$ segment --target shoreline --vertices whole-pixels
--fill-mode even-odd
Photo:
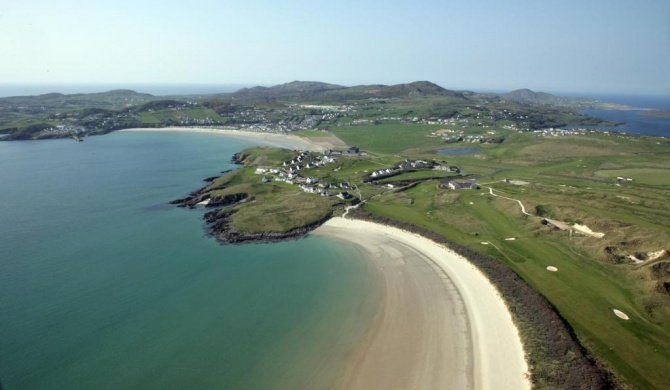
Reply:
[[[164,128],[135,128],[118,130],[118,132],[171,132],[200,133],[213,134],[227,136],[242,139],[256,141],[268,146],[272,146],[293,149],[315,151],[324,151],[328,149],[327,145],[321,145],[309,139],[290,134],[284,134],[264,132],[258,132],[230,129],[175,127],[166,127]]]
[[[531,388],[527,377],[528,369],[519,333],[503,300],[497,290],[480,271],[463,257],[428,239],[400,229],[365,221],[334,217],[313,232],[358,246],[381,272],[385,288],[385,299],[378,318],[367,336],[354,352],[336,387],[346,389],[431,388],[435,387],[477,389],[510,388]]]

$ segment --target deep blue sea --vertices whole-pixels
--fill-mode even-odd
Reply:
[[[342,370],[345,359],[372,324],[382,292],[375,269],[352,248],[321,236],[274,244],[221,245],[205,235],[201,210],[184,210],[166,204],[203,185],[202,179],[234,166],[229,163],[232,154],[251,143],[210,134],[130,133],[90,137],[81,143],[65,140],[0,142],[0,384],[1,389],[326,389]]]
[[[623,95],[577,94],[566,94],[566,96],[582,96],[596,99],[603,102],[623,104],[632,107],[639,108],[635,110],[584,110],[583,113],[592,116],[615,122],[623,122],[624,125],[613,127],[596,126],[591,128],[600,130],[652,136],[657,136],[670,137],[670,118],[666,117],[664,118],[645,115],[649,109],[658,110],[670,110],[670,95],[666,96],[647,96]]]

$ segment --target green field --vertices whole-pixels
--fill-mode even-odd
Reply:
[[[625,177],[630,178],[639,183],[650,185],[670,186],[670,175],[668,175],[668,170],[655,168],[632,168],[630,169],[608,170],[595,171],[595,175],[606,177],[611,179],[615,179],[618,177]]]
[[[373,153],[396,154],[404,150],[415,148],[430,147],[436,147],[442,145],[441,139],[435,138],[429,138],[430,133],[443,127],[438,125],[385,124],[375,125],[343,126],[331,129],[333,133],[349,145],[355,145],[365,150]]]

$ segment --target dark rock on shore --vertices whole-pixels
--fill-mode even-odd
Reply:
[[[195,208],[196,204],[210,198],[210,195],[205,193],[207,187],[204,187],[190,193],[187,197],[174,200],[169,202],[171,204],[176,205],[179,207],[184,207]]]
[[[169,202],[169,204],[177,205],[179,207],[183,207],[187,206],[188,203],[194,199],[194,196],[187,196],[187,197],[174,200]]]
[[[207,208],[220,207],[228,206],[248,199],[248,198],[248,194],[244,193],[237,193],[233,194],[229,194],[224,196],[219,196],[211,197],[209,202],[206,206]],[[254,200],[251,197],[249,200]],[[205,195],[208,197],[210,195]]]
[[[233,155],[230,162],[239,165],[243,165],[243,162],[246,157],[247,157],[244,153],[240,152],[238,152]]]

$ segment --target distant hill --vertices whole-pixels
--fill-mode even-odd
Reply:
[[[558,96],[543,92],[535,92],[529,89],[519,89],[508,93],[499,95],[498,96],[504,100],[522,104],[556,106],[579,108],[594,107],[601,103],[592,99],[573,97],[566,97]]]
[[[272,87],[261,87],[245,88],[233,93],[216,95],[221,97],[248,100],[309,100],[340,101],[356,99],[377,98],[405,98],[413,96],[428,96],[436,95],[460,97],[464,96],[462,92],[448,90],[428,81],[419,81],[406,84],[390,85],[364,85],[349,87],[339,85],[317,82],[294,81],[289,83],[277,85]]]
[[[348,88],[349,93],[358,94],[367,97],[381,97],[385,98],[434,95],[453,96],[462,97],[463,93],[455,91],[449,90],[427,81],[417,81],[406,84],[400,84],[388,86],[384,85],[377,85],[357,86]]]
[[[535,92],[529,89],[518,89],[500,96],[506,100],[518,103],[533,104],[559,105],[571,98],[564,98],[543,92]]]
[[[332,90],[343,89],[347,87],[337,85],[319,82],[303,81],[295,81],[270,87],[264,87],[258,86],[250,88],[243,88],[231,94],[220,94],[240,98],[260,98],[264,99],[291,98],[307,97],[327,91]]]

